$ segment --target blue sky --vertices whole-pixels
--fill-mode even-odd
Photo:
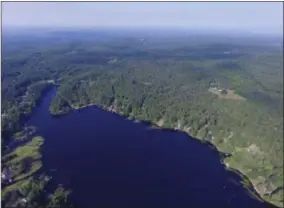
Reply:
[[[208,29],[237,30],[267,33],[283,33],[283,2],[180,2],[2,2],[2,21],[4,26],[41,26],[104,27],[120,26],[127,27],[174,27],[194,29]]]

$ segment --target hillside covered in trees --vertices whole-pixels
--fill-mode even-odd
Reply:
[[[66,113],[70,110],[93,104],[139,120],[148,120],[163,127],[180,129],[201,140],[209,140],[221,151],[232,153],[232,157],[226,159],[226,165],[239,170],[249,177],[258,192],[264,199],[283,207],[283,48],[281,41],[266,37],[233,37],[217,35],[190,34],[180,33],[166,35],[167,30],[156,34],[138,31],[124,33],[120,31],[63,31],[61,32],[49,32],[44,36],[37,33],[15,38],[8,34],[3,36],[2,83],[2,143],[9,142],[10,135],[21,129],[21,118],[29,115],[44,92],[51,85],[58,84],[57,93],[50,106],[50,112],[54,115]]]

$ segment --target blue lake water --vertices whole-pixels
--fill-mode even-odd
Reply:
[[[49,112],[49,104],[56,91],[55,87],[45,95],[40,104],[35,110],[28,123],[38,127],[38,133],[46,139],[43,149],[43,171],[52,176],[52,183],[61,184],[72,189],[71,201],[80,207],[180,207],[269,207],[267,203],[262,203],[251,196],[248,192],[240,183],[241,178],[237,174],[227,171],[221,162],[219,154],[216,150],[205,145],[190,137],[186,134],[178,131],[172,131],[152,128],[148,125],[131,121],[113,113],[105,111],[97,107],[90,107],[74,111],[64,116],[58,117],[52,117]]]

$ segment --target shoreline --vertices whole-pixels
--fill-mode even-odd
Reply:
[[[220,156],[220,163],[222,163],[225,167],[226,171],[230,171],[235,173],[242,178],[243,182],[240,183],[243,184],[243,185],[248,191],[252,196],[261,202],[265,202],[270,204],[276,208],[278,205],[272,203],[264,199],[262,195],[260,194],[252,180],[247,175],[247,174],[237,168],[235,168],[231,166],[227,163],[225,161],[226,157],[222,158]],[[62,115],[67,115],[70,111],[75,110],[83,109],[89,107],[97,107],[103,110],[114,113],[115,114],[123,117],[128,120],[130,120],[136,123],[141,123],[141,120],[135,119],[135,116],[130,117],[126,117],[123,113],[124,112],[118,112],[113,106],[107,107],[101,105],[95,104],[92,103],[87,105],[81,106],[80,107],[72,105],[70,106],[70,110]],[[173,127],[170,129],[175,130],[182,131],[192,138],[199,141],[200,143],[205,144],[209,142],[212,146],[213,145],[217,152],[225,154],[221,150],[220,152],[220,148],[211,142],[210,141],[199,139],[201,138],[191,136],[188,128],[183,129],[179,127]],[[154,128],[163,129],[163,122],[159,121],[155,122],[146,120],[151,124],[151,128]],[[62,116],[57,114],[56,114],[55,116]],[[233,155],[229,156],[233,158]]]

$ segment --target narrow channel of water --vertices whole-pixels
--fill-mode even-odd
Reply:
[[[38,133],[46,139],[43,149],[43,170],[53,177],[53,184],[62,184],[72,189],[72,201],[81,207],[121,207],[125,206],[138,207],[262,207],[269,207],[267,203],[262,203],[250,196],[248,191],[239,183],[241,179],[237,174],[227,171],[221,162],[218,152],[181,132],[150,128],[149,125],[133,122],[113,113],[105,111],[96,107],[89,107],[71,112],[67,115],[59,117],[52,117],[49,112],[49,104],[56,91],[55,87],[45,95],[40,105],[35,110],[28,123],[38,127]]]

